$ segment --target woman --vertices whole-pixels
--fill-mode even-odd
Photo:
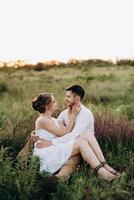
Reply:
[[[86,137],[82,137],[80,136],[79,138],[74,140],[74,139],[69,141],[65,143],[61,143],[55,146],[53,145],[47,147],[41,148],[37,148],[37,143],[41,141],[41,140],[37,141],[34,146],[33,154],[41,159],[40,160],[40,170],[43,171],[43,170],[47,171],[51,173],[55,173],[57,171],[66,163],[69,158],[76,155],[81,154],[81,155],[85,162],[87,162],[91,167],[99,176],[101,178],[105,180],[110,181],[116,178],[117,176],[108,171],[104,166],[105,163],[100,163]],[[52,114],[57,110],[58,106],[57,102],[52,94],[45,93],[47,94],[42,94],[32,101],[32,105],[34,109],[40,113],[41,113],[39,117],[37,119],[35,123],[35,135],[40,137],[38,138],[43,139],[47,139],[52,140],[57,136],[62,136],[66,134],[72,130],[75,122],[76,117],[80,110],[80,106],[78,105],[73,108],[72,112],[68,126],[64,127],[63,125],[57,123],[59,122],[54,118],[52,118]]]

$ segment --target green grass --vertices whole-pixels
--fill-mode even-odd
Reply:
[[[133,145],[134,137],[134,86],[134,70],[132,66],[122,64],[115,65],[97,60],[93,64],[91,59],[87,62],[79,63],[62,64],[59,66],[45,66],[40,63],[38,65],[15,69],[15,68],[0,68],[0,156],[0,197],[2,200],[17,199],[27,200],[46,199],[59,200],[57,199],[83,200],[87,199],[94,200],[114,200],[134,200],[134,149]],[[46,182],[48,174],[39,172],[39,163],[37,159],[30,155],[27,161],[14,159],[25,143],[27,137],[34,128],[34,121],[38,115],[31,107],[31,102],[39,93],[46,92],[52,92],[55,96],[59,103],[60,107],[59,111],[54,115],[57,116],[64,107],[63,101],[65,94],[65,88],[73,84],[80,84],[85,88],[86,92],[84,103],[87,107],[91,109],[95,116],[95,125],[96,135],[106,158],[109,163],[119,171],[125,172],[125,175],[111,183],[107,183],[97,178],[89,167],[82,161],[80,166],[67,181],[62,181],[55,185],[51,185]]]

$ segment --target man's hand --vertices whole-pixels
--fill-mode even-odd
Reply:
[[[42,148],[51,146],[52,144],[51,140],[41,139],[40,138],[40,143],[39,141],[36,145],[37,148]]]

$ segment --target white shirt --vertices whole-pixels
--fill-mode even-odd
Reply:
[[[72,139],[76,139],[77,137],[83,133],[90,132],[93,134],[95,133],[94,128],[94,117],[91,111],[83,105],[81,103],[81,109],[77,116],[75,123],[75,125],[72,131],[71,132],[66,134],[66,135],[59,137],[56,138],[52,140],[53,145],[56,145],[62,142],[63,142],[63,143],[68,141]],[[59,122],[65,125],[67,125],[69,121],[68,113],[68,109],[67,109],[63,111],[62,111],[59,116],[58,119]]]

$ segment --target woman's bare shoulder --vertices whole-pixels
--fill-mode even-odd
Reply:
[[[43,125],[46,125],[44,124],[49,122],[47,118],[43,117],[41,117],[41,116],[37,118],[35,123],[36,127],[39,127]]]

